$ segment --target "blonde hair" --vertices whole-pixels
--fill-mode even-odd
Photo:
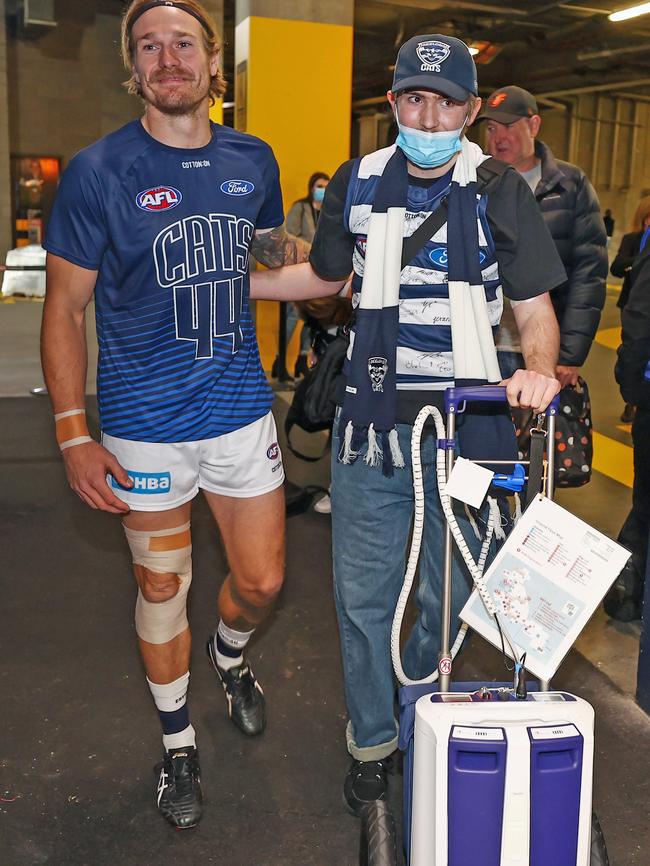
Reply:
[[[132,39],[132,30],[134,22],[140,9],[148,4],[151,0],[133,0],[125,12],[122,20],[121,33],[121,52],[124,65],[126,69],[130,74],[130,78],[124,82],[124,86],[130,94],[142,97],[142,91],[133,73],[135,46]],[[201,24],[204,46],[210,57],[217,55],[221,50],[221,45],[215,21],[203,6],[196,0],[182,0],[175,8],[187,7],[194,15]],[[216,74],[210,77],[210,105],[214,104],[216,100],[224,95],[227,87],[225,77],[219,67]]]
[[[630,230],[633,232],[644,231],[644,223],[646,219],[650,214],[650,196],[646,196],[640,200],[632,219]]]

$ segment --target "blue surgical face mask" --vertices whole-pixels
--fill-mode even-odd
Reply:
[[[323,202],[325,193],[325,187],[315,187],[313,191],[313,198],[314,202],[321,203]]]
[[[467,121],[458,129],[435,132],[427,132],[402,125],[397,117],[399,132],[396,142],[411,163],[421,168],[434,168],[444,165],[457,153],[461,150],[461,136]]]

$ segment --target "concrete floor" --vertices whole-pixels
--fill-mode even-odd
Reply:
[[[158,728],[138,663],[131,621],[133,588],[120,528],[111,516],[90,512],[68,491],[53,439],[49,401],[27,394],[39,382],[38,331],[41,308],[39,302],[14,299],[0,303],[0,513],[3,528],[2,633],[3,732],[0,771],[0,865],[6,866],[157,863],[171,856],[185,862],[264,866],[353,866],[357,860],[358,827],[341,808],[340,786],[347,762],[342,736],[345,717],[334,615],[330,592],[329,519],[311,512],[289,520],[287,586],[271,624],[258,636],[251,657],[269,696],[270,728],[259,741],[243,741],[226,719],[224,702],[203,655],[203,637],[214,625],[213,598],[226,567],[205,506],[198,502],[193,519],[196,568],[190,611],[195,637],[191,706],[201,748],[207,816],[195,833],[179,834],[162,825],[154,809],[151,767],[158,758]],[[597,708],[596,807],[605,830],[612,866],[644,866],[650,861],[649,774],[650,721],[633,702],[639,627],[615,624],[601,613],[593,619],[556,677],[556,685],[583,695]],[[595,346],[585,372],[591,387],[596,431],[625,449],[603,464],[587,488],[559,493],[559,502],[612,536],[616,534],[630,505],[630,489],[622,482],[631,439],[617,420],[621,407],[611,376],[614,352],[606,342]],[[499,659],[475,637],[458,667],[459,678],[499,678]],[[328,483],[327,459],[311,465],[287,457],[288,476],[296,483]],[[602,322],[608,333],[618,324],[612,296]],[[280,422],[286,410],[287,395],[279,395],[274,408]],[[399,782],[391,790],[394,809],[399,810]],[[317,449],[316,436],[304,445]]]

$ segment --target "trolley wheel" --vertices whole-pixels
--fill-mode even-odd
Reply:
[[[597,816],[594,811],[592,815],[591,840],[591,853],[590,866],[610,866],[604,835]]]
[[[403,862],[398,852],[397,837],[395,821],[386,802],[382,801],[375,801],[364,808],[361,819],[360,850],[359,862],[360,866],[399,866]]]

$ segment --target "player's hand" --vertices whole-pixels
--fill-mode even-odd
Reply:
[[[577,385],[579,372],[579,368],[574,366],[558,365],[556,368],[556,377],[560,382],[562,388],[569,386],[573,386]]]
[[[111,474],[122,487],[130,488],[133,484],[127,473],[114,456],[97,442],[93,441],[67,448],[62,452],[66,473],[70,487],[84,502],[92,508],[114,513],[124,514],[130,511],[129,506],[113,494],[106,480],[107,474]]]
[[[555,378],[530,370],[519,369],[515,371],[512,377],[499,383],[506,387],[506,396],[511,407],[529,408],[538,413],[544,412],[548,405],[560,390],[560,382]]]

